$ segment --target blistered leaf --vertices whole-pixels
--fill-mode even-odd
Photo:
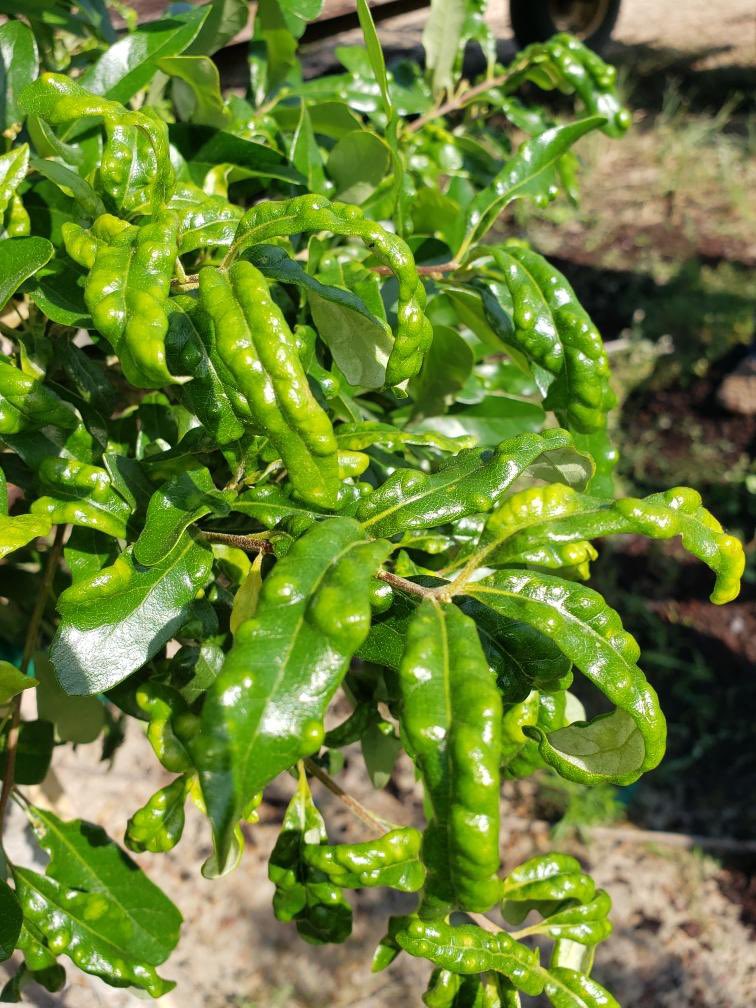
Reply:
[[[99,899],[103,914],[114,913],[114,933],[108,937],[122,936],[126,940],[127,958],[135,958],[156,967],[168,957],[177,943],[182,918],[178,910],[118,845],[114,843],[100,827],[81,820],[63,821],[51,812],[31,805],[27,811],[38,842],[51,855],[45,874],[64,888],[79,890]],[[54,901],[55,888],[49,891]],[[99,920],[96,914],[91,921]]]
[[[635,641],[623,628],[619,617],[596,592],[581,585],[543,574],[527,571],[503,571],[465,588],[466,592],[506,616],[529,623],[554,640],[563,652],[618,708],[611,714],[599,715],[590,722],[574,724],[545,735],[537,726],[524,730],[539,742],[541,756],[565,777],[584,783],[594,783],[603,780],[626,785],[659,763],[663,755],[666,737],[666,725],[655,693],[636,664],[640,651]]]
[[[166,643],[186,619],[190,603],[210,575],[212,556],[209,548],[185,534],[176,545],[160,562],[149,568],[142,567],[127,553],[121,555],[114,564],[89,579],[81,581],[67,589],[57,600],[62,620],[51,647],[50,655],[63,688],[70,694],[87,694],[103,692],[142,666]],[[106,664],[101,660],[104,652],[110,656]]]
[[[238,629],[235,643],[204,704],[202,733],[194,740],[192,751],[200,772],[204,797],[222,852],[242,807],[278,773],[317,750],[323,741],[325,708],[344,675],[351,657],[367,635],[370,619],[369,588],[372,577],[390,548],[385,542],[368,542],[356,522],[346,518],[332,518],[310,528],[292,547],[264,581],[255,617]],[[280,645],[282,638],[289,642],[283,650]]]
[[[82,892],[25,868],[15,867],[14,874],[18,896],[25,914],[39,929],[52,949],[58,953],[66,952],[82,971],[98,976],[113,986],[133,986],[146,991],[155,998],[168,992],[175,985],[158,977],[153,966],[140,959],[132,944],[132,934],[128,919],[117,904],[98,892]]]

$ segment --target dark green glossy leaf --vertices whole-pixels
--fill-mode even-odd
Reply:
[[[124,103],[130,100],[138,91],[149,83],[158,68],[160,58],[174,56],[184,51],[196,37],[208,13],[207,8],[201,7],[172,17],[143,25],[140,29],[123,37],[106,51],[100,58],[81,78],[81,84],[95,94]]]
[[[220,90],[220,80],[217,67],[209,57],[202,55],[162,56],[157,62],[158,69],[180,83],[174,83],[174,102],[179,110],[182,119],[191,121],[197,124],[219,128],[223,128],[229,119]]]
[[[50,766],[54,745],[54,729],[50,722],[42,720],[21,721],[18,735],[14,778],[16,784],[40,784],[46,776]],[[5,776],[7,763],[7,731],[0,736],[0,778]]]
[[[318,749],[323,739],[323,717],[326,706],[345,674],[350,659],[367,634],[370,621],[369,588],[374,572],[390,551],[386,542],[367,542],[357,523],[347,518],[332,518],[312,527],[300,538],[264,581],[256,616],[241,627],[221,673],[209,693],[203,711],[203,730],[191,748],[200,772],[204,796],[221,851],[227,849],[231,832],[246,802],[280,772]],[[285,650],[280,647],[281,638],[289,640]]]
[[[26,85],[36,78],[38,71],[38,56],[37,47],[33,34],[27,25],[18,20],[11,20],[0,26],[0,106],[0,132],[4,132],[10,125],[22,121],[23,115],[17,105],[17,97]]]
[[[10,888],[4,880],[0,879],[0,961],[7,960],[12,954],[21,931],[23,915],[14,891]]]
[[[4,306],[25,280],[32,276],[49,261],[53,254],[53,246],[46,238],[32,237],[17,237],[3,240],[0,244],[0,309]]]
[[[295,184],[304,184],[304,180],[287,159],[268,146],[241,138],[224,131],[217,131],[211,127],[184,123],[173,123],[169,129],[170,140],[189,165],[189,172],[194,182],[201,185],[207,173],[213,166],[227,164],[233,166],[240,178],[259,178],[274,179]]]
[[[153,494],[148,505],[145,525],[133,547],[133,556],[136,563],[148,567],[156,565],[174,548],[189,525],[205,515],[225,516],[229,510],[228,498],[234,495],[217,490],[209,471],[203,467],[184,472],[166,483]]]
[[[103,896],[110,907],[128,922],[128,945],[131,955],[152,965],[158,965],[166,960],[177,944],[182,918],[178,910],[141,869],[100,827],[82,820],[63,821],[49,811],[30,805],[28,815],[38,841],[51,857],[45,874],[65,887]]]
[[[206,6],[208,12],[196,37],[183,51],[188,54],[211,55],[229,42],[246,27],[250,14],[249,6],[246,0],[211,0]]]
[[[90,579],[79,582],[68,589],[59,597],[58,607],[62,620],[50,651],[57,675],[66,692],[77,695],[103,692],[142,666],[169,640],[186,619],[190,603],[211,573],[211,554],[209,548],[185,534],[157,565],[145,568],[136,563],[129,553],[122,554],[115,563]],[[107,664],[102,663],[103,653],[110,655]]]

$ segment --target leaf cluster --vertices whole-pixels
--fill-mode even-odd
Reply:
[[[124,843],[133,853],[170,851],[182,838],[187,800],[208,817],[214,847],[201,872],[212,879],[235,868],[267,785],[288,772],[295,786],[269,866],[274,913],[313,944],[346,940],[353,920],[345,889],[381,886],[418,894],[416,912],[391,921],[374,963],[380,969],[403,951],[434,964],[426,1005],[516,1006],[523,995],[545,994],[556,1008],[616,1004],[590,976],[594,946],[609,934],[609,898],[565,855],[540,856],[501,877],[500,781],[549,765],[570,782],[628,784],[659,763],[664,752],[665,720],[618,614],[587,584],[597,538],[630,533],[680,542],[714,572],[716,604],[736,596],[744,552],[687,487],[643,499],[614,499],[609,413],[615,401],[602,339],[563,275],[510,232],[506,209],[517,198],[544,205],[562,192],[575,197],[576,143],[591,130],[618,137],[628,126],[610,67],[567,35],[523,50],[507,68],[497,66],[478,3],[434,2],[425,36],[427,71],[405,60],[387,68],[366,1],[357,3],[366,45],[338,50],[343,72],[305,81],[296,54],[297,40],[321,3],[259,0],[246,97],[223,96],[212,55],[247,23],[244,0],[217,0],[117,34],[104,3],[11,6],[0,31],[0,306],[0,550],[3,605],[0,609],[0,825],[12,799],[21,805],[49,862],[44,872],[2,861],[0,955],[24,957],[1,999],[14,1002],[32,980],[57,991],[66,978],[59,957],[115,986],[132,986],[157,998],[172,986],[156,973],[179,939],[180,914],[121,848],[84,820],[66,821],[32,804],[18,787],[43,781],[56,745],[100,740],[111,758],[128,717],[140,721],[157,760],[174,778],[127,818]],[[400,750],[413,761],[425,794],[425,825],[387,823],[346,795],[328,774],[343,747],[358,745],[375,786],[385,785]],[[309,788],[313,776],[341,796],[371,832],[364,842],[333,844]],[[578,115],[559,122],[518,97],[524,83],[576,96]],[[490,57],[481,81],[458,82],[461,48],[474,36]],[[569,689],[576,672],[595,686],[600,700],[589,715]],[[497,907],[519,931],[485,929],[477,915]],[[555,943],[547,967],[526,940],[535,934]],[[335,727],[328,710],[338,692],[353,712]],[[22,698],[36,690],[37,719],[22,718]],[[510,131],[490,122],[492,110],[509,119]]]

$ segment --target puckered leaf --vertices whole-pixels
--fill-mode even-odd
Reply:
[[[477,193],[467,209],[469,223],[467,235],[457,255],[464,254],[473,241],[480,240],[495,222],[500,212],[515,199],[528,196],[543,206],[556,196],[558,189],[556,167],[560,159],[580,137],[604,124],[606,120],[603,116],[590,116],[584,119],[558,127],[551,128],[524,142],[495,178],[489,186]]]
[[[294,920],[300,935],[311,944],[335,943],[344,942],[351,932],[352,924],[351,908],[345,899],[339,884],[305,858],[305,850],[315,851],[318,845],[327,843],[327,836],[324,822],[312,799],[305,775],[300,773],[297,789],[284,815],[281,832],[271,853],[268,869],[269,878],[276,886],[273,902],[274,913],[279,920],[286,922]]]
[[[202,733],[195,739],[191,749],[200,772],[205,800],[221,852],[226,849],[242,807],[276,775],[319,747],[323,738],[323,718],[327,704],[344,676],[350,659],[367,635],[370,621],[369,589],[372,577],[390,549],[386,542],[367,542],[358,524],[349,518],[332,518],[310,528],[295,544],[264,581],[255,618],[238,628],[235,642],[204,704]]]
[[[562,967],[552,967],[548,972],[543,991],[554,1008],[621,1008],[614,997],[592,978],[582,973]]]
[[[57,600],[62,620],[50,652],[59,679],[66,692],[73,694],[99,693],[112,687],[145,663],[169,640],[186,619],[189,604],[210,576],[212,554],[207,546],[184,534],[174,548],[158,563],[148,569],[139,565],[129,553],[122,554],[112,565],[90,578],[72,585]],[[103,654],[109,655],[106,664],[102,659]]]
[[[453,926],[440,920],[426,921],[409,917],[403,927],[397,930],[395,937],[400,947],[412,955],[426,958],[440,967],[463,975],[480,973],[490,970],[505,975],[520,991],[533,996],[540,994],[544,988],[543,970],[539,966],[536,952],[517,942],[503,931],[492,934],[474,925]]]
[[[402,732],[423,779],[432,816],[424,837],[423,860],[429,870],[425,897],[438,905],[455,905],[480,912],[490,908],[499,896],[499,779],[501,700],[494,678],[483,653],[474,622],[457,608],[425,599],[418,608],[408,624],[406,645],[399,670]]]
[[[502,912],[510,923],[519,924],[533,908],[545,916],[565,901],[576,901],[581,904],[589,902],[595,894],[595,882],[583,872],[579,860],[566,854],[552,853],[531,858],[508,873],[501,886]]]
[[[502,614],[531,624],[551,638],[563,652],[618,708],[611,714],[598,716],[588,723],[575,723],[546,735],[537,727],[523,729],[539,741],[541,756],[566,778],[585,783],[595,783],[601,780],[627,785],[658,764],[664,752],[666,727],[656,694],[636,664],[640,652],[636,642],[623,628],[619,617],[596,592],[583,586],[543,574],[526,571],[503,571],[466,587],[466,592]]]
[[[118,932],[127,943],[128,957],[155,966],[165,961],[177,943],[182,919],[178,910],[118,845],[114,843],[100,827],[81,820],[63,821],[49,811],[31,806],[27,813],[40,845],[51,855],[45,874],[67,889],[80,890],[93,897],[100,896],[103,913],[111,911],[122,919],[111,938],[115,939]]]
[[[611,501],[579,494],[567,487],[555,485],[526,491],[507,500],[489,519],[482,542],[487,552],[486,562],[490,564],[540,563],[544,552],[552,544],[562,545],[609,535],[634,533],[657,539],[666,539],[680,536],[683,547],[707,564],[718,576],[710,599],[717,604],[724,604],[737,596],[745,561],[742,545],[735,537],[725,534],[719,522],[702,506],[700,494],[688,488],[678,487],[640,499],[630,498]]]
[[[304,861],[312,868],[324,873],[338,886],[355,888],[384,886],[406,892],[414,892],[421,888],[425,878],[425,868],[420,860],[421,832],[408,827],[394,830],[375,840],[361,843],[332,845],[307,843],[303,849]]]
[[[146,991],[154,997],[159,997],[171,990],[174,984],[159,977],[153,966],[137,956],[131,944],[132,934],[128,919],[106,896],[96,892],[82,892],[25,868],[15,867],[14,874],[18,896],[26,917],[40,930],[51,949],[57,953],[66,952],[80,969],[101,978],[113,986],[133,986]]]
[[[390,536],[412,529],[431,528],[471,514],[485,513],[494,507],[514,480],[545,452],[572,444],[569,435],[560,429],[545,431],[542,435],[525,434],[501,443],[494,451],[472,449],[460,453],[432,476],[420,471],[401,469],[361,502],[356,516],[373,535]]]
[[[0,559],[25,545],[37,537],[44,536],[50,532],[51,524],[50,517],[34,513],[14,516],[0,515]]]

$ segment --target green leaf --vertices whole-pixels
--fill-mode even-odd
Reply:
[[[174,548],[188,527],[200,518],[209,514],[224,517],[229,511],[228,498],[233,495],[217,490],[210,473],[206,468],[197,468],[182,473],[167,482],[153,494],[148,505],[145,525],[133,547],[133,556],[136,563],[146,567],[156,566]]]
[[[310,528],[293,546],[264,581],[255,618],[240,627],[222,671],[208,694],[203,711],[203,730],[191,746],[199,770],[203,793],[221,853],[228,848],[232,831],[244,805],[279,773],[319,748],[323,739],[323,718],[327,704],[343,678],[351,658],[367,634],[370,621],[369,589],[372,577],[390,549],[386,542],[366,542],[364,534],[351,518],[332,518]]]
[[[327,172],[335,186],[334,197],[342,201],[359,205],[365,202],[375,191],[387,174],[391,161],[391,151],[387,144],[376,134],[363,128],[347,134],[340,138],[331,150],[327,163]]]
[[[54,744],[54,736],[53,725],[49,722],[41,720],[22,721],[19,727],[14,778],[16,784],[39,784],[45,779],[50,766]],[[7,731],[0,735],[0,778],[5,776],[7,764]]]
[[[3,240],[0,244],[0,308],[4,307],[23,282],[33,275],[50,260],[54,251],[53,246],[46,238],[32,237],[17,237]]]
[[[59,680],[67,693],[77,695],[104,692],[138,669],[161,649],[186,619],[191,601],[210,576],[212,555],[208,547],[184,534],[176,545],[160,562],[147,569],[138,564],[127,551],[110,566],[93,577],[71,586],[57,600],[62,620],[52,644],[50,653]],[[101,656],[108,653],[108,662],[104,665]]]
[[[56,258],[45,265],[37,272],[33,281],[25,289],[28,296],[50,321],[74,328],[94,329],[94,324],[83,299],[83,284],[86,274],[71,262]]]
[[[463,42],[462,33],[469,5],[468,0],[431,0],[431,11],[425,26],[422,39],[426,55],[426,65],[432,73],[432,86],[435,94],[452,90],[454,81],[452,74],[459,50]]]
[[[34,669],[39,682],[37,693],[37,706],[39,717],[54,724],[57,737],[60,741],[85,744],[94,741],[99,735],[105,724],[105,707],[97,697],[71,697],[59,686],[50,659],[42,653],[37,653],[34,658]]]
[[[97,826],[82,820],[63,821],[51,812],[29,805],[28,815],[38,841],[51,857],[45,874],[63,886],[103,897],[111,911],[118,913],[128,925],[126,929],[129,955],[156,967],[166,960],[177,944],[182,918],[178,910],[159,888],[153,884],[134,861]]]
[[[211,55],[228,43],[246,27],[250,14],[249,6],[246,0],[211,0],[206,6],[208,12],[196,37],[184,50],[185,54],[198,55]]]
[[[471,514],[484,513],[496,505],[512,482],[546,451],[568,446],[571,442],[564,430],[546,430],[543,435],[527,434],[503,442],[493,451],[472,449],[461,452],[436,473],[431,475],[415,470],[401,469],[359,503],[357,517],[372,534],[387,537],[412,529],[431,528]]]
[[[467,208],[468,230],[464,240],[455,257],[458,261],[466,252],[473,241],[479,241],[493,225],[501,211],[516,198],[529,197],[542,205],[557,196],[556,169],[561,158],[579,138],[592,130],[601,127],[606,121],[603,116],[591,116],[584,119],[559,127],[550,128],[537,136],[525,141],[504,166],[489,186],[479,191]]]
[[[4,154],[0,155],[0,217],[4,214],[11,200],[19,185],[25,178],[29,162],[29,148],[27,144],[21,144]]]
[[[276,886],[273,902],[274,915],[283,922],[295,921],[299,935],[312,944],[337,943],[344,942],[351,932],[352,924],[351,908],[344,898],[340,887],[321,871],[310,866],[304,856],[305,850],[328,841],[324,822],[312,799],[305,775],[300,771],[297,789],[284,815],[282,828],[270,857],[268,869],[268,877]]]
[[[0,961],[5,961],[12,955],[21,931],[23,920],[23,915],[14,891],[10,888],[4,880],[0,879]]]
[[[306,180],[308,190],[312,192],[326,193],[328,187],[325,176],[322,156],[316,140],[309,111],[306,103],[302,101],[299,120],[291,141],[290,158],[293,165]]]
[[[615,998],[596,981],[585,974],[561,967],[552,967],[548,972],[543,991],[554,1008],[621,1008]]]
[[[388,80],[384,56],[367,0],[357,0],[357,11],[367,53],[375,80],[379,86],[385,113],[390,117],[393,110],[388,85]]]
[[[0,659],[0,705],[5,705],[15,696],[24,690],[38,685],[39,680],[23,673],[14,665]]]
[[[297,38],[302,35],[308,22],[316,19],[320,14],[323,8],[324,0],[276,0],[288,30]]]
[[[306,843],[302,851],[304,861],[309,867],[321,872],[338,886],[352,888],[384,886],[404,892],[415,892],[422,887],[426,872],[420,858],[422,834],[409,826],[393,830],[374,840],[361,843],[331,845]]]
[[[444,325],[433,325],[433,341],[425,357],[419,374],[410,383],[410,393],[415,401],[415,409],[418,414],[427,416],[443,412],[444,408],[464,385],[472,370],[474,362],[474,352],[468,343],[460,336],[456,330]]]
[[[4,557],[15,550],[24,546],[36,538],[48,535],[51,528],[51,522],[47,516],[36,514],[26,514],[13,516],[0,515],[0,558]]]
[[[541,405],[508,395],[492,395],[473,405],[456,408],[448,414],[428,417],[413,425],[422,431],[429,430],[436,431],[448,437],[471,437],[482,447],[493,447],[504,439],[513,438],[527,431],[538,432],[544,427],[545,415]]]
[[[445,969],[464,975],[491,971],[503,974],[521,991],[536,997],[544,988],[544,972],[539,965],[537,953],[512,939],[506,932],[500,931],[493,934],[475,925],[449,925],[442,920],[426,921],[413,916],[397,931],[395,937],[400,947],[412,955],[426,958]]]
[[[605,890],[597,890],[594,898],[587,902],[570,906],[545,915],[545,919],[525,929],[528,934],[543,934],[557,941],[566,940],[589,946],[597,944],[609,936],[613,928],[607,917],[611,907],[611,901]]]
[[[509,500],[489,518],[483,541],[492,552],[487,559],[490,564],[541,563],[544,548],[553,543],[562,545],[617,534],[644,535],[654,539],[668,539],[679,535],[684,548],[707,564],[717,575],[710,601],[722,605],[737,596],[746,559],[741,543],[734,537],[724,533],[720,524],[702,505],[700,494],[688,488],[679,487],[641,499],[629,498],[612,501],[581,495],[567,487],[550,486],[524,492]]]
[[[597,783],[602,780],[623,785],[632,783],[644,772],[658,765],[664,753],[666,728],[656,694],[637,665],[639,649],[635,641],[623,628],[619,617],[596,592],[581,585],[543,574],[523,570],[501,572],[467,587],[464,591],[503,615],[529,623],[551,638],[563,652],[618,708],[611,714],[598,716],[590,722],[573,724],[545,735],[538,727],[524,729],[525,733],[538,741],[542,757],[564,777],[583,783]]]
[[[0,26],[0,118],[0,134],[13,124],[23,120],[23,114],[18,106],[17,97],[26,85],[35,79],[38,73],[38,54],[35,39],[29,27],[19,20],[10,20]]]
[[[77,201],[86,215],[93,219],[105,212],[105,207],[100,197],[88,182],[66,166],[55,161],[34,157],[30,161],[31,167],[36,171],[57,185],[65,194],[70,196]]]
[[[221,129],[226,125],[229,115],[224,103],[220,88],[220,79],[217,67],[209,57],[204,55],[162,56],[157,62],[158,67],[163,73],[183,83],[184,87],[174,84],[174,101],[182,119],[196,123]]]
[[[138,810],[129,818],[125,836],[126,847],[135,852],[143,852],[162,853],[172,849],[179,841],[183,832],[185,820],[185,805],[189,779],[185,775],[178,778],[152,795],[144,806]]]
[[[158,61],[162,58],[178,55],[186,49],[196,37],[208,14],[207,7],[200,7],[172,17],[146,24],[136,31],[126,35],[108,49],[83,75],[80,82],[88,91],[115,101],[125,103],[150,82],[158,68]]]
[[[174,984],[160,979],[152,965],[147,964],[135,954],[129,920],[119,908],[98,892],[82,892],[25,868],[14,867],[14,875],[19,899],[26,917],[36,925],[52,949],[69,954],[79,969],[99,977],[113,986],[132,986],[146,991],[154,997],[159,997],[171,990]]]
[[[501,886],[502,914],[510,924],[519,924],[533,909],[546,916],[565,901],[576,901],[580,904],[590,903],[596,890],[594,881],[583,872],[579,861],[566,854],[550,853],[531,858],[508,873]]]
[[[393,336],[390,328],[384,320],[376,316],[359,296],[350,290],[321,282],[309,274],[280,247],[263,244],[254,246],[245,252],[244,257],[254,264],[266,277],[297,286],[306,291],[315,326],[350,384],[367,388],[379,388],[385,384],[386,363],[393,344]]]
[[[304,179],[285,157],[266,145],[247,140],[224,131],[218,131],[211,127],[186,123],[172,123],[169,128],[170,141],[187,163],[187,169],[193,182],[201,186],[208,171],[216,165],[232,165],[234,177],[239,179],[256,178],[273,179],[298,185],[304,185]]]
[[[392,724],[384,721],[375,721],[360,735],[360,745],[367,772],[373,787],[377,789],[384,788],[388,783],[393,772],[396,761],[402,748],[401,740],[397,738]]]
[[[432,431],[422,432],[404,429],[378,421],[358,421],[339,425],[334,431],[340,448],[359,451],[374,445],[390,449],[394,449],[402,445],[419,446],[426,446],[456,454],[464,449],[474,447],[474,441],[471,437],[450,438]]]
[[[262,586],[262,564],[263,554],[259,553],[251,565],[247,574],[240,584],[233,601],[229,622],[231,632],[235,637],[240,627],[248,620],[255,616]]]
[[[493,673],[485,660],[474,622],[455,607],[427,598],[419,605],[408,626],[406,645],[399,671],[401,733],[422,777],[426,792],[430,819],[424,835],[423,860],[429,872],[425,896],[441,914],[451,906],[478,911],[489,910],[499,895],[499,774],[502,704]]]

